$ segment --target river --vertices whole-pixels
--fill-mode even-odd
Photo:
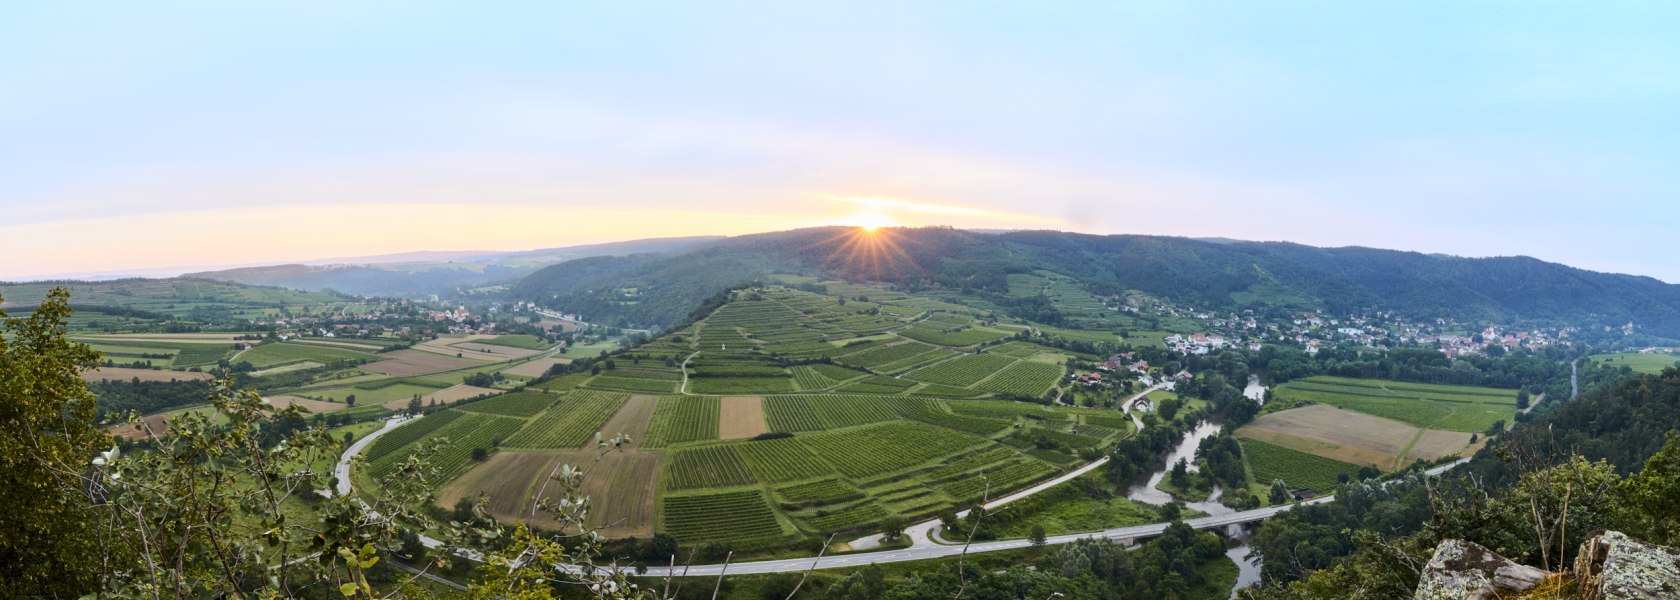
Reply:
[[[1193,472],[1197,470],[1194,460],[1196,451],[1202,440],[1218,434],[1223,424],[1211,421],[1202,421],[1169,453],[1163,467],[1152,473],[1145,483],[1135,485],[1127,491],[1126,497],[1136,502],[1158,506],[1174,501],[1170,495],[1156,488],[1177,461],[1184,458]],[[1230,597],[1235,598],[1239,590],[1259,584],[1261,563],[1258,558],[1249,559],[1248,531],[1241,525],[1232,525],[1224,532],[1229,543],[1226,554],[1240,569]],[[1201,501],[1180,503],[1184,506],[1211,515],[1229,514],[1237,511],[1219,503],[1223,490],[1215,486],[1209,496]],[[1261,384],[1259,378],[1251,375],[1243,392],[1245,397],[1263,403],[1267,388]]]

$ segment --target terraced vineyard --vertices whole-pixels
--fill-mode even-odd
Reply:
[[[1359,467],[1351,464],[1317,456],[1246,438],[1239,439],[1255,481],[1264,484],[1281,479],[1291,488],[1310,488],[1321,493],[1333,491],[1338,483],[1338,474],[1356,475]]]
[[[833,295],[775,288],[736,292],[736,298],[694,324],[611,356],[615,365],[534,381],[529,389],[464,404],[389,433],[368,450],[366,476],[386,475],[415,445],[440,436],[452,441],[438,462],[440,482],[497,476],[469,470],[473,448],[501,448],[532,466],[518,476],[531,480],[552,452],[585,455],[595,433],[608,423],[641,435],[622,455],[640,469],[619,484],[645,498],[652,529],[689,542],[703,540],[736,542],[738,548],[820,537],[830,532],[867,533],[887,517],[922,518],[1016,490],[1080,463],[1073,448],[1094,447],[1131,431],[1126,417],[1112,411],[1045,406],[996,398],[1002,395],[1039,396],[1062,376],[1061,351],[1016,341],[976,353],[972,348],[1011,334],[982,324],[979,311],[938,299],[866,286],[832,283]],[[446,386],[459,381],[459,372],[448,372],[371,382],[398,391],[420,384]],[[331,387],[374,395],[351,382]],[[515,347],[533,345],[532,339],[508,338]]]
[[[1019,361],[972,387],[978,389],[1012,396],[1027,397],[1038,397],[1042,395],[1061,378],[1064,369],[1061,365],[1024,361]]]
[[[754,483],[756,479],[746,463],[742,458],[735,445],[716,445],[691,448],[670,453],[665,469],[665,478],[667,489],[678,490],[745,485]]]
[[[550,449],[577,449],[593,438],[600,428],[628,399],[628,394],[579,390],[569,393],[505,441],[504,445],[515,448]]]
[[[833,471],[833,467],[813,454],[793,438],[750,441],[738,445],[739,454],[748,466],[756,480],[773,483],[801,480],[826,475]]]
[[[777,488],[776,492],[784,499],[791,503],[831,504],[844,502],[865,497],[863,492],[838,479],[824,479],[818,481],[803,483]]]
[[[773,511],[760,491],[741,491],[690,496],[671,496],[664,498],[662,516],[663,530],[684,542],[695,542],[703,540],[747,540],[781,535],[783,531]]]
[[[717,439],[720,410],[719,397],[667,397],[659,399],[641,447],[651,449],[662,448],[675,444]]]
[[[898,419],[898,415],[888,406],[886,397],[859,395],[773,396],[766,400],[767,416],[771,431],[785,432],[829,430],[852,426]]]
[[[942,456],[948,455],[986,442],[980,438],[918,423],[897,421],[824,434],[796,437],[818,455],[830,458],[839,472],[847,476],[860,478],[887,474],[912,467]]]
[[[556,401],[558,395],[536,392],[516,392],[462,405],[461,410],[480,413],[519,417],[531,417],[541,412]]]
[[[958,358],[919,369],[906,374],[904,378],[928,383],[950,385],[956,387],[968,387],[1010,366],[1015,360],[1009,357],[990,353],[981,353]]]

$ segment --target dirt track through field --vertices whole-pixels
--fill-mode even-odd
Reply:
[[[599,431],[608,439],[620,433],[627,435],[632,442],[632,447],[637,446],[643,438],[658,400],[657,396],[633,395],[625,403],[603,426]],[[592,438],[585,445],[585,449],[592,448],[595,442]]]
[[[721,398],[719,426],[719,438],[723,440],[742,439],[751,438],[767,432],[767,428],[761,396],[729,396]]]
[[[555,499],[564,493],[549,477],[559,465],[568,464],[587,470],[579,492],[595,501],[591,515],[591,526],[601,527],[598,532],[608,537],[651,536],[654,522],[654,496],[660,453],[633,451],[607,453],[596,463],[594,451],[550,452],[524,452],[502,451],[441,490],[438,499],[440,505],[451,509],[460,498],[476,497],[482,491],[489,496],[489,509],[497,518],[522,521],[556,529],[558,522],[534,509],[539,495]]]

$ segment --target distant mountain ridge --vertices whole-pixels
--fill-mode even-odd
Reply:
[[[891,228],[876,236],[862,236],[853,228],[827,227],[731,237],[664,254],[589,257],[532,271],[512,287],[513,297],[546,301],[596,318],[663,327],[676,322],[702,299],[730,285],[779,273],[799,273],[842,279],[1006,293],[1008,274],[1044,269],[1079,278],[1093,293],[1108,294],[1133,290],[1205,309],[1327,309],[1332,311],[1389,310],[1417,319],[1449,318],[1505,323],[1558,323],[1616,327],[1631,321],[1654,335],[1680,339],[1680,287],[1646,277],[1594,272],[1527,257],[1470,258],[1358,247],[1323,248],[1283,242],[1214,241],[1143,235],[1095,235],[1050,231],[973,232],[943,228]],[[624,298],[625,290],[634,288],[635,298]]]
[[[679,251],[724,238],[720,236],[671,237],[523,251],[427,251],[236,268],[183,274],[182,277],[284,287],[311,291],[329,289],[350,294],[371,296],[421,297],[461,288],[472,288],[512,282],[545,266],[585,257]]]

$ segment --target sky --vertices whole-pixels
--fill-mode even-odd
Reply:
[[[826,224],[933,225],[1280,240],[1325,246],[1355,245],[1473,256],[1527,255],[1595,270],[1634,273],[1680,283],[1675,236],[1680,212],[1680,4],[1644,2],[667,2],[548,2],[7,2],[0,9],[0,279],[291,261],[424,250],[519,250],[661,236],[747,233]]]

